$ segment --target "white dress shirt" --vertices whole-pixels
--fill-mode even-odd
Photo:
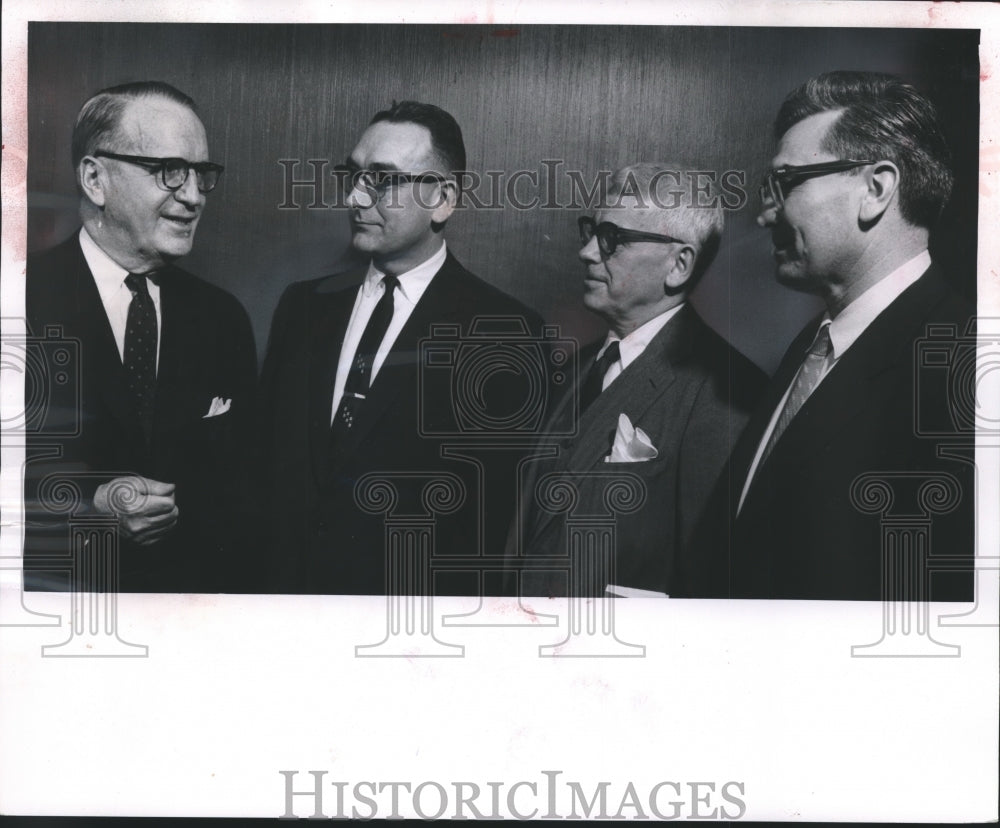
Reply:
[[[597,354],[598,360],[612,343],[619,340],[620,355],[619,360],[609,366],[604,376],[602,387],[602,391],[608,387],[631,363],[641,355],[649,344],[673,316],[682,308],[684,302],[660,314],[634,330],[625,337],[620,339],[612,332],[608,332],[607,338]]]
[[[817,387],[842,356],[878,316],[925,272],[931,265],[930,253],[925,249],[867,290],[845,308],[829,324],[831,351],[822,370]],[[768,442],[794,383],[794,378],[772,414],[769,424],[762,437],[744,484],[737,511],[741,509]],[[830,319],[828,312],[823,318],[821,325]]]
[[[374,358],[371,371],[370,384],[374,381],[392,346],[428,286],[445,261],[447,252],[444,241],[436,253],[422,263],[398,277],[399,285],[394,293],[393,314],[391,322]],[[366,326],[385,289],[382,280],[385,275],[370,262],[366,277],[358,291],[339,357],[331,410],[331,424],[340,404],[349,372]]]
[[[81,228],[79,236],[80,245],[87,264],[94,279],[113,333],[120,358],[123,358],[128,309],[133,295],[125,283],[128,272],[109,257],[92,239],[85,228]],[[147,287],[154,306],[157,323],[157,340],[156,363],[158,368],[162,327],[162,321],[159,286],[147,278]]]

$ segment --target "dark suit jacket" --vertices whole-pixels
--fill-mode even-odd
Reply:
[[[553,472],[585,473],[572,478],[580,498],[569,516],[574,519],[606,512],[606,474],[635,474],[645,483],[646,498],[637,510],[616,516],[615,584],[681,596],[690,595],[701,563],[688,554],[692,532],[736,440],[766,383],[765,374],[709,328],[688,303],[667,323],[637,358],[604,390],[581,417],[577,436],[558,441],[559,455],[556,459],[538,462],[525,487],[525,567],[536,566],[538,556],[567,555],[567,516],[539,507],[533,487],[545,474]],[[621,412],[649,436],[659,456],[644,462],[607,462]],[[564,573],[524,573],[522,594],[566,594],[566,577]],[[585,379],[599,348],[582,353],[581,383]],[[556,418],[566,418],[579,395],[569,394],[559,409]],[[593,590],[601,593],[607,584],[595,584]]]
[[[915,381],[919,340],[927,335],[928,324],[954,325],[958,337],[963,335],[974,308],[952,291],[933,266],[874,320],[810,395],[755,475],[742,510],[731,524],[716,514],[717,526],[731,526],[730,535],[717,546],[724,560],[721,591],[737,597],[807,599],[874,600],[882,598],[882,546],[879,514],[866,512],[852,502],[851,485],[863,473],[942,472],[954,475],[961,488],[961,500],[951,513],[932,517],[930,554],[965,556],[973,554],[974,500],[972,465],[936,456],[937,439],[921,436],[916,407],[927,424],[949,421],[948,400],[936,382],[948,368],[947,362],[924,369]],[[733,454],[730,499],[734,513],[756,449],[773,412],[795,374],[818,327],[817,319],[792,343],[763,401]],[[973,596],[970,572],[932,575],[932,600],[968,600]],[[920,480],[894,477],[894,517],[921,514],[917,493]]]
[[[434,554],[479,556],[479,471],[474,464],[442,456],[442,446],[456,443],[446,435],[454,424],[455,400],[468,389],[452,383],[463,359],[456,350],[477,317],[495,316],[516,317],[532,331],[538,331],[540,318],[520,303],[466,271],[450,253],[405,324],[374,381],[348,440],[331,445],[331,406],[340,348],[365,269],[291,285],[285,292],[274,315],[262,377],[263,434],[269,454],[265,469],[275,573],[267,591],[324,594],[385,594],[387,590],[385,554],[386,514],[366,511],[355,499],[355,485],[368,473],[383,472],[393,477],[399,497],[393,516],[419,516],[423,511],[420,495],[429,476],[446,471],[460,479],[462,505],[452,514],[434,514]],[[420,371],[419,341],[431,336],[433,325],[451,325],[451,332],[440,338],[456,360],[429,373]],[[431,573],[423,572],[428,581],[414,591],[476,592],[477,577],[429,581]],[[492,497],[486,504],[492,523],[510,517],[514,498]],[[488,480],[497,471],[488,460],[481,474]]]
[[[56,248],[28,257],[26,307],[31,334],[49,341],[56,335],[76,342],[79,359],[69,383],[59,383],[50,367],[47,420],[30,439],[25,491],[29,526],[26,534],[27,580],[36,589],[66,589],[65,577],[52,570],[53,558],[69,554],[67,517],[55,518],[39,501],[38,486],[48,474],[70,475],[86,502],[100,483],[129,472],[176,485],[177,525],[168,537],[150,547],[121,543],[120,591],[172,592],[238,591],[240,582],[233,558],[247,554],[242,542],[246,529],[250,434],[255,418],[256,357],[252,331],[245,311],[232,295],[172,265],[159,273],[162,321],[153,431],[149,442],[143,435],[104,306],[75,234]],[[228,413],[205,419],[214,396],[232,400]],[[51,359],[51,346],[40,347]]]

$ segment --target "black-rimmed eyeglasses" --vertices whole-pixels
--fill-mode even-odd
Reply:
[[[671,243],[688,244],[681,240],[670,236],[622,228],[611,222],[596,223],[593,218],[585,216],[578,219],[581,243],[584,247],[596,236],[601,254],[605,258],[612,256],[620,243],[635,241],[642,241],[658,243]]]
[[[121,154],[98,149],[92,154],[97,157],[104,157],[148,168],[154,174],[158,173],[165,188],[171,191],[177,191],[186,183],[190,169],[195,171],[197,188],[201,193],[206,194],[215,188],[224,169],[222,165],[210,162],[191,162],[183,158],[173,157],[164,158]]]
[[[340,164],[333,167],[333,174],[337,177],[344,192],[349,193],[356,189],[366,192],[373,204],[378,201],[392,188],[401,184],[431,182],[440,183],[449,179],[435,172],[405,172],[394,170],[373,170],[356,168],[345,164]]]
[[[801,166],[785,165],[769,171],[760,186],[759,193],[762,207],[772,203],[780,208],[784,206],[785,197],[796,186],[806,179],[840,172],[875,163],[869,160],[845,159]]]

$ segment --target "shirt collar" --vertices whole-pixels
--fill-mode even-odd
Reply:
[[[625,337],[620,339],[610,330],[606,339],[598,354],[598,358],[603,354],[613,341],[619,340],[620,360],[623,370],[633,361],[641,355],[652,340],[662,329],[683,307],[685,303],[681,303],[658,315],[634,330]]]
[[[399,292],[412,304],[416,304],[434,276],[445,262],[447,251],[446,245],[443,241],[439,250],[426,260],[398,277],[399,285]],[[375,266],[374,262],[370,262],[363,286],[363,292],[366,297],[372,296],[377,290],[378,286],[385,274]]]
[[[85,259],[94,279],[103,302],[107,305],[108,300],[119,290],[125,288],[125,279],[129,272],[118,264],[102,249],[98,245],[89,234],[85,227],[81,227],[79,238],[80,245]],[[158,290],[160,271],[155,274],[146,274],[150,295],[156,300],[159,294]]]
[[[867,290],[845,308],[830,324],[830,336],[832,347],[833,359],[839,359],[873,321],[897,298],[919,278],[931,265],[930,253],[925,249]],[[824,322],[830,318],[827,313],[824,317]]]
[[[115,262],[97,245],[83,226],[79,235],[80,246],[88,266],[93,276],[102,299],[111,296],[124,285],[124,280],[129,272]]]

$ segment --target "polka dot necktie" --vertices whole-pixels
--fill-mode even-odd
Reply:
[[[375,307],[362,335],[347,377],[342,398],[332,424],[332,430],[335,443],[347,435],[353,427],[359,411],[368,393],[372,378],[372,365],[379,348],[391,322],[394,309],[394,291],[399,283],[395,276],[385,275],[382,281],[384,292]]]
[[[760,465],[767,458],[783,432],[805,402],[818,385],[824,374],[824,370],[831,350],[831,341],[829,331],[830,323],[826,322],[820,328],[796,376],[783,408],[765,449],[761,456]]]
[[[151,434],[156,380],[156,359],[158,335],[155,308],[147,286],[146,276],[129,273],[124,282],[132,294],[132,299],[128,308],[124,344],[123,362],[128,386],[135,399],[140,420],[147,438]]]
[[[609,368],[620,359],[620,348],[619,341],[614,339],[592,366],[585,381],[580,397],[580,410],[581,414],[595,401],[602,391],[604,378]]]

